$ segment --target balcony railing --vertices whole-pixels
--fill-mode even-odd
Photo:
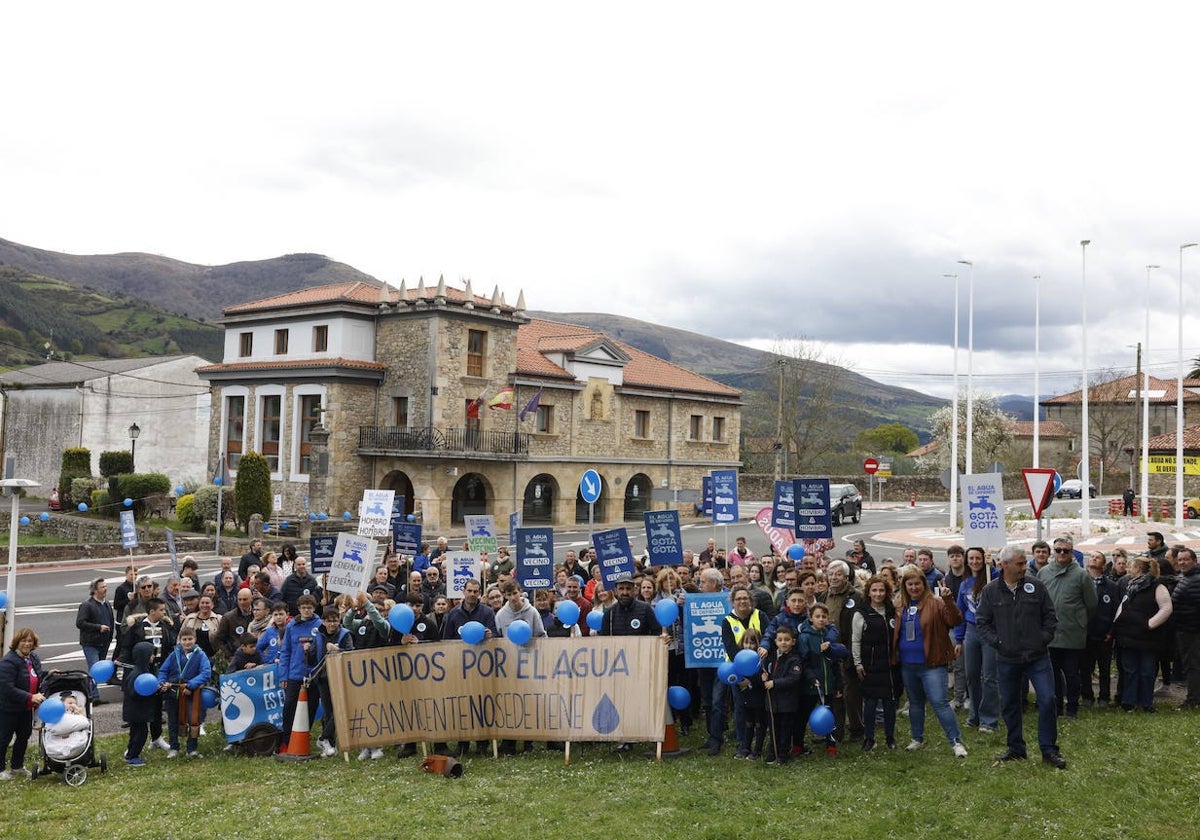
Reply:
[[[364,426],[360,428],[358,449],[379,452],[402,452],[465,453],[503,455],[528,455],[530,437],[529,433],[495,431],[464,428],[412,427],[390,427]]]

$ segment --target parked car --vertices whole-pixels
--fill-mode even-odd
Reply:
[[[830,484],[831,521],[833,525],[840,525],[843,519],[849,518],[853,522],[857,524],[860,520],[862,505],[862,497],[854,484]]]
[[[1061,483],[1059,490],[1055,494],[1057,498],[1080,499],[1082,494],[1082,480],[1078,479],[1069,479]],[[1089,483],[1088,488],[1088,497],[1093,499],[1096,495],[1096,488],[1094,484]]]

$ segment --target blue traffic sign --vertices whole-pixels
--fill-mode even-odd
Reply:
[[[589,504],[591,504],[598,500],[601,494],[602,484],[600,477],[595,469],[588,469],[583,475],[580,482],[580,494],[583,500]]]

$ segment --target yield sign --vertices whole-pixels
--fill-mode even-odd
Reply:
[[[1042,512],[1049,502],[1053,487],[1054,478],[1056,471],[1052,469],[1028,468],[1022,468],[1022,474],[1035,518],[1039,518]]]

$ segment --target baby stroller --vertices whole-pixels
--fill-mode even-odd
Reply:
[[[103,773],[107,771],[106,755],[100,755],[97,762],[93,745],[92,694],[95,685],[89,673],[84,671],[68,671],[47,675],[39,689],[46,697],[59,697],[69,709],[55,725],[45,724],[39,729],[38,740],[42,760],[31,768],[31,777],[60,773],[67,784],[74,787],[82,785],[87,780],[87,770],[98,766]]]

